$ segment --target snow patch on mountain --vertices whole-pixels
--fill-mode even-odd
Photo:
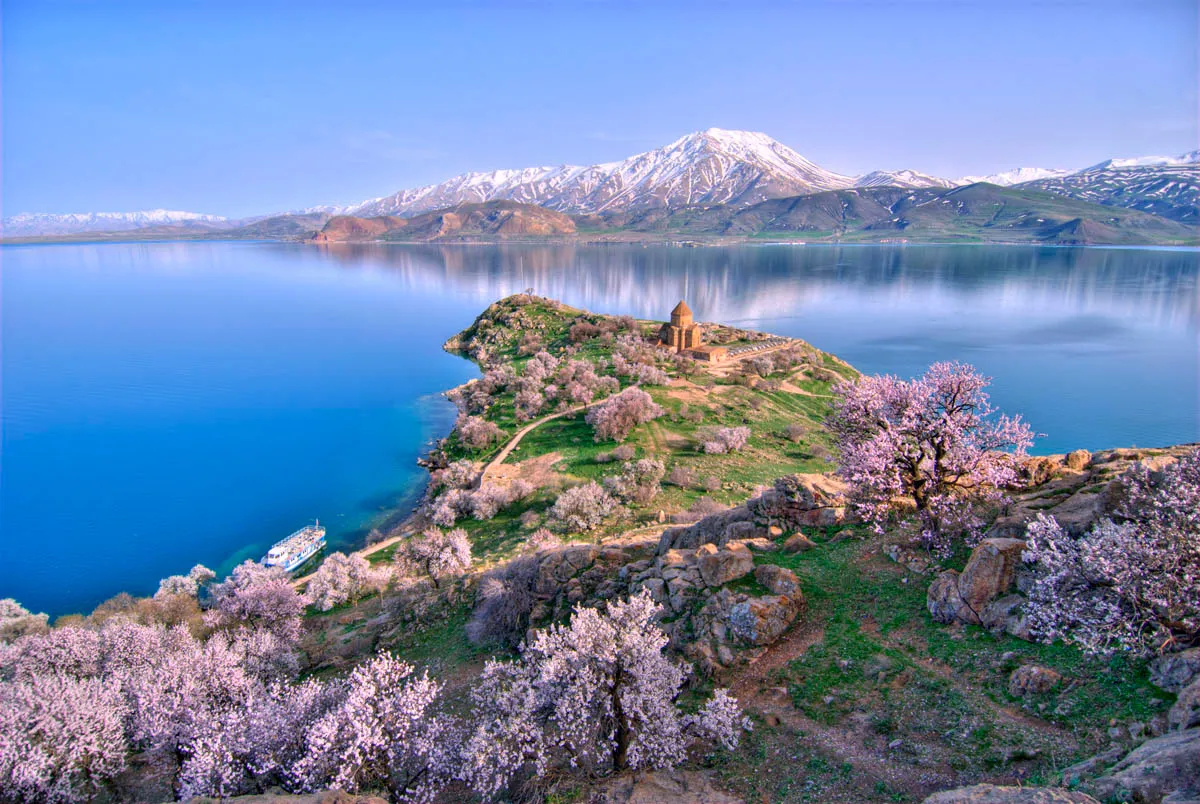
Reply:
[[[933,176],[912,170],[905,169],[894,171],[875,171],[859,177],[855,180],[854,187],[867,187],[892,186],[910,188],[950,188],[956,186],[955,182],[951,180]]]
[[[205,228],[214,228],[226,223],[226,217],[184,211],[156,209],[130,212],[97,212],[60,214],[46,213],[23,213],[4,219],[0,224],[0,230],[6,236],[27,236],[47,234],[66,234],[97,231],[123,231],[162,225],[180,224]]]
[[[1068,169],[1058,169],[1031,167],[1022,167],[993,174],[978,176],[965,176],[957,179],[955,183],[959,185],[966,185],[983,182],[1007,187],[1032,181],[1057,178],[1069,175],[1076,171]]]

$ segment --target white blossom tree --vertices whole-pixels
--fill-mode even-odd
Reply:
[[[356,668],[349,677],[343,699],[309,727],[305,736],[305,752],[292,771],[309,791],[331,787],[353,792],[384,787],[400,801],[430,802],[443,784],[455,775],[457,738],[453,721],[437,712],[435,707],[442,685],[426,676],[415,676],[411,666],[383,653]]]
[[[111,781],[126,768],[129,748],[123,727],[127,709],[117,684],[97,678],[80,678],[59,674],[36,675],[28,681],[0,683],[0,792],[0,798],[12,797],[24,802],[75,802],[89,800],[106,789]]]
[[[269,629],[286,642],[298,639],[305,603],[293,586],[287,572],[280,567],[266,566],[249,559],[236,567],[227,579],[209,588],[212,605],[208,619],[214,626],[261,626]]]
[[[1034,634],[1047,641],[1059,639],[1079,644],[1090,652],[1106,653],[1119,649],[1143,654],[1200,642],[1200,450],[1165,468],[1157,478],[1146,467],[1136,467],[1121,479],[1125,494],[1114,519],[1103,519],[1079,539],[1071,536],[1051,517],[1040,515],[1029,527],[1025,558],[1039,575],[1029,594],[1030,624]]]
[[[410,576],[423,573],[429,575],[439,587],[443,580],[462,575],[470,566],[472,558],[470,542],[464,529],[456,529],[446,532],[436,528],[430,528],[420,534],[400,543],[393,558],[397,569],[403,575]]]
[[[595,771],[645,767],[668,768],[681,762],[691,741],[699,736],[729,747],[736,746],[740,729],[750,727],[726,693],[720,691],[699,714],[687,717],[675,703],[686,676],[686,669],[663,653],[668,639],[655,622],[657,606],[645,592],[626,601],[609,602],[604,611],[576,607],[569,624],[538,632],[517,663],[489,662],[474,693],[477,726],[465,746],[464,775],[486,799],[496,796],[523,766],[543,775],[554,764]]]
[[[656,403],[648,393],[638,388],[629,388],[589,410],[585,418],[593,426],[595,442],[600,442],[608,440],[623,441],[637,425],[646,423],[664,415],[664,409]]]
[[[45,631],[48,626],[48,615],[43,613],[37,614],[31,613],[12,598],[0,599],[0,643],[12,641],[27,634]]]
[[[560,523],[569,532],[589,531],[599,526],[603,521],[616,507],[616,500],[594,480],[565,490],[550,508],[549,513],[551,519]]]
[[[338,605],[357,602],[360,598],[385,586],[390,575],[386,569],[374,569],[366,558],[357,554],[347,555],[336,551],[324,560],[308,584],[305,597],[308,602],[324,612]]]

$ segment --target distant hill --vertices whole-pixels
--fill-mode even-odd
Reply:
[[[409,218],[393,216],[360,217],[356,216],[336,216],[329,219],[322,229],[311,237],[311,243],[327,243],[381,240],[412,241],[456,240],[480,238],[510,238],[573,235],[576,229],[574,221],[567,215],[535,205],[506,201],[494,201],[480,204],[463,204]]]
[[[1069,244],[1196,244],[1200,229],[1136,210],[1118,209],[1023,187],[1007,188],[981,183],[952,189],[906,189],[891,187],[840,190],[766,201],[746,208],[726,206],[581,219],[584,225],[631,229],[637,231],[704,235],[768,237],[773,235],[861,241],[902,240],[945,242],[1034,242]]]

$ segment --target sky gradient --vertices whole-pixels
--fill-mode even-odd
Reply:
[[[661,3],[638,6],[619,2],[397,3],[258,2],[82,3],[26,0],[0,3],[2,213],[112,211],[166,208],[235,216],[362,200],[474,170],[617,160],[709,126],[763,131],[831,170],[849,174],[904,167],[949,177],[1031,166],[1079,168],[1113,156],[1173,155],[1198,147],[1198,12],[1195,0],[1120,2],[949,2]]]

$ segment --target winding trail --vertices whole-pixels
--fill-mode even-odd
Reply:
[[[587,409],[589,405],[585,404],[542,417],[532,422],[517,431],[496,456],[486,463],[480,473],[476,486],[477,489],[488,479],[489,473],[495,467],[501,465],[529,432],[541,425],[549,421],[578,413]]]
[[[498,453],[484,465],[475,486],[477,488],[487,480],[489,472],[503,463],[526,435],[539,426],[549,421],[578,413],[587,409],[590,405],[584,404],[548,415],[529,423],[515,433]],[[400,525],[397,531],[392,536],[351,553],[366,558],[389,547],[410,536],[415,530],[407,521]],[[316,573],[312,572],[292,581],[293,587],[299,589],[309,582]]]

